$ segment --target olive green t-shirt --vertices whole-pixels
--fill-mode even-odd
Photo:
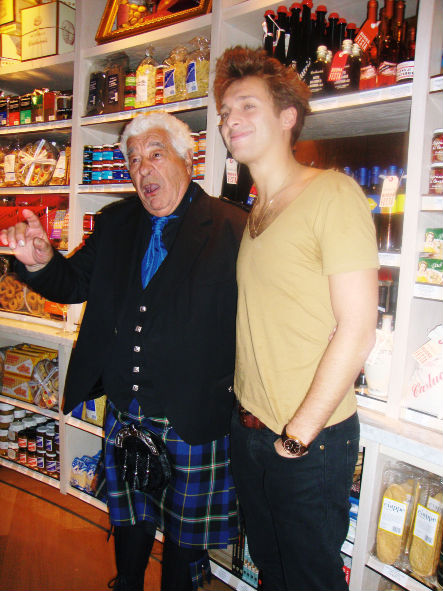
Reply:
[[[237,266],[238,292],[236,365],[234,387],[239,402],[278,434],[292,417],[306,395],[322,356],[328,344],[328,337],[336,324],[330,299],[328,275],[379,267],[374,226],[366,198],[356,182],[344,174],[331,170],[321,171],[260,235],[252,240],[246,227],[241,243]],[[352,385],[326,425],[335,424],[351,416],[357,410],[354,390]]]

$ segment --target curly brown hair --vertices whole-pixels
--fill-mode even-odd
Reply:
[[[296,71],[290,67],[286,67],[276,59],[271,57],[262,49],[253,49],[241,46],[237,46],[226,49],[217,61],[213,90],[218,112],[221,108],[223,97],[228,87],[237,80],[250,76],[256,76],[264,81],[272,97],[277,113],[289,107],[295,107],[297,114],[297,120],[291,132],[291,146],[295,144],[301,132],[306,115],[310,113],[309,98],[311,93],[308,87],[299,77]]]

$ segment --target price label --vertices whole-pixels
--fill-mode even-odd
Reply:
[[[227,158],[226,161],[226,179],[228,184],[237,184],[238,180],[238,166],[236,160],[232,158]]]
[[[344,52],[336,52],[333,58],[328,79],[331,82],[338,81],[342,78],[343,70],[347,62],[348,54]]]
[[[398,176],[387,176],[384,180],[382,188],[380,200],[379,205],[381,207],[386,207],[390,208],[394,207],[399,180]]]
[[[380,22],[372,23],[369,21],[365,21],[359,32],[355,38],[354,42],[357,43],[364,53],[368,49],[378,32],[378,29]]]

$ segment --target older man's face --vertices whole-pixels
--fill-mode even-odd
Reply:
[[[185,160],[179,157],[172,145],[167,132],[160,128],[154,128],[139,135],[130,137],[127,142],[127,146],[130,175],[140,198],[145,208],[149,213],[158,217],[168,215],[174,211],[182,199],[191,180],[192,164],[192,155],[190,151]]]

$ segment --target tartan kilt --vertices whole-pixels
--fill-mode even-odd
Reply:
[[[204,444],[191,446],[182,440],[166,418],[145,418],[135,398],[125,412],[118,411],[109,400],[105,425],[104,456],[107,498],[111,523],[117,526],[132,525],[141,520],[146,520],[153,523],[180,547],[222,548],[238,539],[238,506],[230,466],[230,453],[229,436]],[[114,454],[115,436],[120,429],[130,423],[149,429],[161,437],[169,452],[172,470],[172,478],[165,490],[157,493],[130,492],[128,486],[120,477]]]

